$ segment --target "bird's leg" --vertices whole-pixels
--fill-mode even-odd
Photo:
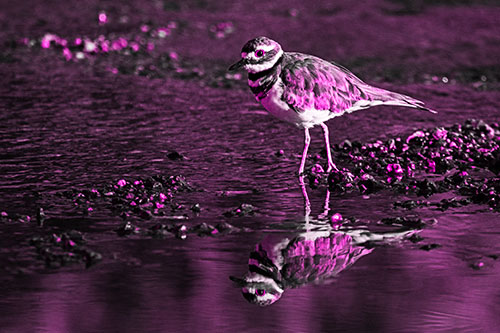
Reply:
[[[305,232],[309,232],[312,226],[309,222],[310,222],[310,214],[311,210],[310,207],[306,207],[305,212],[304,223],[305,221]]]
[[[326,195],[323,208],[324,209],[322,213],[317,217],[321,219],[325,219],[328,217],[328,213],[330,209],[329,207],[330,193],[329,189],[327,189]]]
[[[301,187],[302,193],[304,200],[304,208],[306,220],[306,223],[308,223],[308,218],[310,214],[311,210],[311,205],[308,196],[307,191],[304,180],[304,176],[300,174],[299,179],[299,183]]]
[[[305,127],[305,142],[301,161],[299,169],[299,184],[300,184],[304,200],[304,208],[305,212],[306,224],[308,224],[310,212],[311,212],[311,207],[307,192],[307,191],[304,180],[304,174],[303,176],[307,154],[310,143],[310,138],[309,129]]]
[[[305,164],[307,156],[308,149],[310,142],[310,138],[309,129],[307,128],[305,128],[305,143],[303,152],[301,162],[299,169],[299,177],[303,175]]]
[[[327,156],[328,162],[327,172],[330,172],[332,169],[336,171],[339,171],[335,164],[334,163],[331,155],[329,139],[329,131],[327,125],[326,125],[323,123],[319,124],[321,125],[323,129],[326,147]]]

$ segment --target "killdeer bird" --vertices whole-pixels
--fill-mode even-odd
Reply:
[[[327,281],[338,276],[341,272],[350,267],[360,258],[371,253],[374,249],[373,245],[378,244],[382,245],[400,242],[419,232],[419,230],[409,229],[401,229],[397,231],[383,232],[371,232],[366,229],[357,229],[333,231],[322,225],[320,229],[297,234],[292,238],[273,235],[267,237],[257,244],[255,251],[251,252],[248,263],[248,271],[243,278],[230,276],[231,280],[240,288],[243,296],[248,302],[262,306],[268,306],[279,300],[287,289],[297,288],[311,284]]]
[[[248,71],[248,83],[257,100],[266,108],[268,112],[280,119],[294,124],[305,131],[305,143],[299,170],[299,175],[303,175],[310,139],[309,129],[319,124],[323,129],[328,161],[327,172],[338,170],[332,159],[330,148],[328,126],[324,123],[330,119],[344,114],[378,105],[388,105],[409,107],[436,113],[436,111],[426,108],[423,102],[408,96],[368,85],[344,67],[311,55],[293,52],[284,52],[279,43],[266,37],[258,37],[247,42],[242,48],[241,59],[230,67],[229,72],[242,68]]]

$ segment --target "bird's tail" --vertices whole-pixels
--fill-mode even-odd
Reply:
[[[406,95],[401,94],[382,89],[369,86],[364,92],[368,94],[370,101],[370,106],[381,105],[390,105],[397,106],[410,107],[430,112],[434,114],[438,112],[424,106],[424,102],[421,101]]]

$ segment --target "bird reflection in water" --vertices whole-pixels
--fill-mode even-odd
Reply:
[[[250,253],[248,272],[243,278],[230,277],[240,288],[245,299],[251,303],[263,306],[271,305],[281,298],[285,290],[304,286],[313,283],[324,283],[333,278],[360,259],[374,250],[374,244],[384,244],[402,240],[414,234],[417,230],[407,228],[388,232],[371,232],[365,228],[353,228],[341,227],[337,229],[325,222],[309,220],[310,210],[306,203],[306,222],[303,230],[287,236],[269,235],[256,245],[256,249]],[[325,211],[322,215],[327,212],[327,200],[325,204]]]

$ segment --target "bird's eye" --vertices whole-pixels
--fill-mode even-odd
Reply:
[[[262,50],[257,50],[255,53],[256,57],[262,57],[264,55],[264,51]]]
[[[256,295],[259,296],[264,296],[266,292],[264,289],[257,289],[255,292]]]

